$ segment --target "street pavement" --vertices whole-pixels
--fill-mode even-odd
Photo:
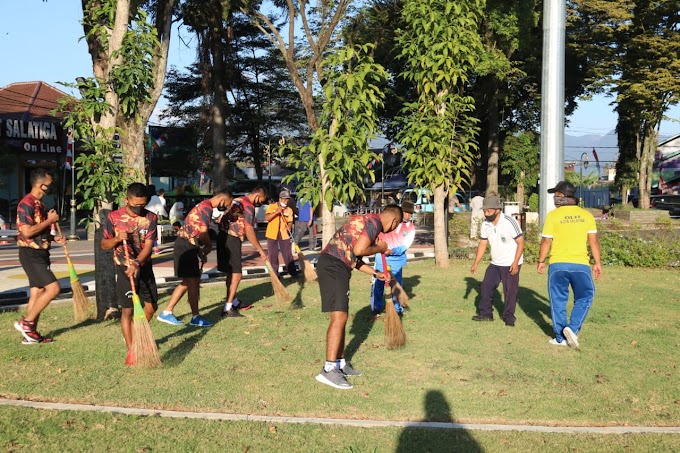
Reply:
[[[0,244],[0,307],[24,303],[28,300],[28,280],[18,260],[18,248],[12,239],[8,243]],[[94,242],[86,240],[70,241],[67,245],[68,251],[81,283],[88,293],[95,292]],[[159,287],[174,286],[179,279],[174,275],[173,252],[173,241],[159,245],[162,253],[152,256],[154,273]],[[51,252],[51,269],[59,280],[62,291],[61,298],[71,297],[68,269],[63,248],[54,243]],[[408,253],[409,259],[434,257],[432,226],[419,226],[416,232],[416,239]],[[255,248],[246,240],[243,246],[243,270],[244,278],[268,277],[268,273]],[[213,250],[203,268],[202,281],[218,281],[225,276],[217,270],[216,254]],[[314,264],[318,258],[320,251],[307,251],[306,246],[306,239],[302,239],[302,252]],[[259,229],[258,234],[262,247],[266,249],[266,242],[263,229]],[[79,236],[85,237],[84,232]],[[278,270],[282,271],[283,264]]]

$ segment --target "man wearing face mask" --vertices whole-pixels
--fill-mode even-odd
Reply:
[[[281,253],[286,267],[286,270],[292,277],[297,278],[298,272],[292,252],[292,248],[290,240],[290,232],[294,219],[294,214],[293,210],[289,205],[291,195],[289,190],[285,189],[280,191],[278,201],[269,205],[266,211],[264,220],[268,223],[265,235],[267,242],[267,249],[269,261],[273,269],[278,272],[279,264],[279,252]]]
[[[545,262],[550,251],[550,264],[548,272],[548,286],[551,314],[555,336],[549,343],[556,346],[567,346],[578,349],[579,345],[578,335],[594,299],[595,289],[592,274],[597,280],[602,272],[600,260],[600,248],[594,216],[578,206],[578,199],[574,196],[576,189],[572,184],[566,181],[561,181],[547,192],[554,194],[554,203],[557,208],[547,214],[543,229],[539,253],[538,273],[543,274],[546,266]],[[569,320],[566,311],[570,285],[574,295],[574,306]],[[591,274],[588,244],[594,262]]]
[[[135,365],[135,359],[132,354],[133,333],[132,329],[133,307],[130,277],[134,278],[138,295],[143,302],[143,308],[146,318],[150,321],[157,308],[158,294],[151,259],[153,244],[157,237],[157,215],[144,208],[147,203],[147,187],[140,183],[133,183],[127,188],[126,206],[108,214],[108,221],[105,226],[101,246],[103,250],[113,250],[113,259],[117,267],[116,278],[117,299],[121,308],[121,329],[128,349],[126,361],[126,365]]]
[[[385,277],[384,272],[377,272],[362,260],[362,257],[387,252],[387,244],[378,238],[379,234],[392,232],[403,220],[403,212],[400,206],[388,205],[381,213],[350,217],[349,221],[338,229],[332,238],[321,252],[317,265],[317,271],[322,303],[322,312],[330,314],[330,321],[326,336],[326,361],[321,371],[316,377],[317,381],[338,389],[349,389],[353,387],[347,380],[347,376],[360,376],[361,372],[354,369],[345,359],[345,329],[348,318],[351,270],[355,268],[374,277],[384,281]]]
[[[389,233],[385,234],[381,233],[379,238],[388,244],[388,249],[385,253],[387,265],[388,265],[392,274],[398,283],[403,286],[403,268],[407,263],[407,259],[406,252],[413,242],[415,237],[415,226],[411,220],[414,209],[414,203],[408,200],[404,200],[401,206],[403,213],[403,220],[396,229]],[[371,298],[372,320],[376,320],[384,310],[385,306],[384,297],[384,290],[385,282],[377,278],[373,278],[371,290]],[[383,271],[383,264],[381,254],[375,254],[375,270],[379,272]],[[401,316],[404,309],[393,294],[392,301],[398,314]]]
[[[53,178],[45,169],[39,168],[32,171],[30,178],[31,190],[17,205],[17,244],[19,248],[19,259],[29,281],[30,292],[26,315],[13,325],[23,336],[22,343],[28,345],[53,342],[52,338],[44,337],[38,333],[37,328],[40,314],[47,306],[60,292],[60,286],[56,278],[50,269],[50,246],[51,238],[50,229],[59,220],[59,216],[53,208],[48,213],[41,199],[50,192],[53,184]],[[66,238],[59,236],[53,239],[61,245],[66,244]]]
[[[267,200],[267,194],[264,186],[258,186],[250,193],[244,197],[236,198],[222,216],[219,223],[222,233],[218,237],[218,270],[227,274],[226,285],[226,300],[222,316],[231,317],[243,317],[239,312],[240,302],[235,296],[242,277],[242,244],[245,238],[254,246],[263,260],[267,260],[267,255],[259,243],[256,232],[257,222],[255,208]]]
[[[491,256],[491,263],[486,270],[481,287],[481,295],[478,314],[471,318],[475,321],[493,321],[493,293],[502,281],[504,296],[504,304],[503,319],[507,327],[514,327],[516,322],[515,311],[519,286],[519,274],[523,260],[524,238],[520,227],[514,218],[502,213],[500,199],[496,196],[489,196],[484,199],[482,207],[485,220],[480,227],[480,241],[475,259],[470,270],[472,274],[476,273],[478,265],[485,253],[487,245],[490,244]]]
[[[226,209],[234,200],[230,190],[224,189],[216,194],[211,198],[198,203],[187,215],[184,223],[178,231],[174,246],[174,264],[175,274],[183,280],[175,289],[165,310],[157,316],[157,320],[173,325],[183,325],[173,314],[173,309],[186,292],[192,315],[189,325],[199,327],[210,327],[213,323],[199,315],[200,285],[200,279],[203,267],[211,250],[211,241],[209,233],[209,228],[212,217],[213,208]]]

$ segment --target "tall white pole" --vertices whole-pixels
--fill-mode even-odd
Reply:
[[[546,0],[544,4],[543,33],[542,81],[541,98],[541,118],[539,208],[540,223],[543,223],[548,212],[554,208],[553,198],[546,192],[563,178],[564,170],[564,95],[565,51],[565,26],[566,4],[565,0]]]

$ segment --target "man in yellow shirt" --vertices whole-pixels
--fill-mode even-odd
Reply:
[[[295,279],[299,273],[292,254],[292,250],[290,238],[290,230],[294,220],[294,214],[293,209],[289,206],[291,195],[289,190],[284,189],[280,192],[278,201],[269,205],[265,214],[265,220],[268,224],[265,235],[267,242],[267,249],[269,261],[273,269],[278,273],[279,263],[279,252],[281,253],[286,267],[286,271]]]
[[[548,342],[553,345],[579,348],[578,335],[594,299],[595,289],[592,274],[597,280],[602,272],[600,260],[600,249],[594,217],[587,211],[578,206],[578,200],[574,196],[576,189],[572,184],[566,181],[561,181],[547,193],[553,193],[556,209],[547,214],[543,229],[539,255],[538,272],[543,275],[545,268],[545,261],[550,250],[550,264],[548,272],[548,287],[552,319],[555,337]],[[566,308],[569,296],[569,285],[574,293],[574,306],[569,321],[567,317]],[[587,245],[589,245],[594,263],[591,271]]]

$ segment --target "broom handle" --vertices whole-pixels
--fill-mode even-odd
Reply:
[[[281,219],[279,220],[285,224],[286,230],[290,237],[291,241],[294,245],[295,246],[295,250],[299,253],[301,251],[293,236],[291,229],[288,228],[288,224],[284,217],[282,212],[280,215]]]
[[[381,255],[383,266],[383,271],[385,275],[385,280],[389,285],[391,281],[391,276],[387,265],[386,256],[383,252]]]
[[[68,264],[70,265],[72,264],[71,261],[69,253],[66,245],[63,246],[63,247],[66,259]],[[63,237],[62,234],[59,223],[57,221],[56,226],[56,228],[58,233],[60,237]]]
[[[126,260],[128,263],[130,262],[128,249],[127,244],[127,240],[123,240],[124,251]],[[136,294],[136,289],[134,280],[133,276],[129,276],[131,287],[133,294]]]

